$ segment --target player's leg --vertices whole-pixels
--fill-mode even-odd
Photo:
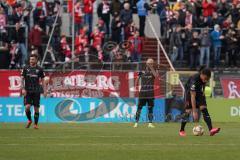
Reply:
[[[153,111],[154,103],[154,99],[148,99],[148,116],[149,122],[148,127],[150,128],[154,128],[156,127],[152,124],[153,118]]]
[[[191,108],[186,108],[184,113],[182,114],[181,119],[181,126],[179,134],[181,136],[186,136],[185,129],[185,127],[187,123],[189,120],[190,115],[192,110]]]
[[[38,129],[38,125],[39,115],[39,106],[34,106],[34,128],[37,129]]]
[[[135,129],[138,125],[138,124],[141,114],[142,108],[145,104],[145,102],[146,104],[145,99],[139,98],[138,106],[137,109],[135,118],[136,122],[135,122],[134,127]]]
[[[212,136],[219,132],[220,130],[220,128],[213,128],[212,125],[211,117],[210,116],[207,108],[206,105],[202,105],[201,107],[200,105],[200,109],[203,115],[203,118],[208,127],[211,137]]]
[[[40,93],[36,93],[34,97],[34,103],[33,101],[34,107],[34,128],[37,129],[38,129],[38,125],[39,115],[40,101]]]
[[[185,109],[181,116],[181,127],[179,133],[180,136],[186,136],[185,127],[187,123],[189,120],[190,115],[192,111],[191,98],[189,94],[187,93],[185,93],[184,97]]]
[[[32,123],[31,114],[31,110],[30,110],[32,102],[31,97],[31,96],[28,92],[27,94],[24,98],[25,112],[26,116],[28,120],[26,127],[27,128],[29,128],[30,127]]]
[[[200,106],[200,109],[202,113],[203,117],[204,120],[208,127],[209,131],[211,131],[212,127],[211,117],[210,116],[208,112],[208,108],[207,110],[206,106]]]
[[[31,115],[31,110],[30,112],[31,105],[30,104],[26,104],[25,106],[25,110],[26,116],[28,120],[26,127],[27,128],[29,128],[31,126],[32,122]]]

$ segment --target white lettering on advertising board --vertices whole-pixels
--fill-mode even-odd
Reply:
[[[238,106],[232,106],[231,109],[231,116],[233,117],[240,116],[240,106],[236,107]]]

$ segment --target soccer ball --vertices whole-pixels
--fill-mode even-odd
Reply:
[[[200,125],[196,125],[198,126],[193,127],[193,135],[198,136],[202,136],[204,132],[204,130],[202,126]]]

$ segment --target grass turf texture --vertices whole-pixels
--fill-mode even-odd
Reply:
[[[205,130],[205,136],[197,137],[192,135],[192,130],[193,124],[187,124],[188,137],[179,137],[178,134],[179,124],[175,123],[165,123],[157,124],[155,129],[147,128],[147,124],[140,124],[138,128],[132,128],[133,123],[119,124],[40,124],[40,130],[34,130],[33,128],[25,129],[23,123],[15,124],[0,123],[0,160],[72,160],[76,159],[81,160],[91,160],[95,159],[104,160],[128,160],[132,159],[141,160],[153,160],[157,159],[168,160],[190,160],[194,159],[209,160],[213,159],[220,160],[238,159],[240,155],[239,149],[240,147],[240,123],[217,123],[216,126],[220,126],[222,129],[221,133],[211,138]],[[206,125],[202,124],[204,128],[206,130]]]

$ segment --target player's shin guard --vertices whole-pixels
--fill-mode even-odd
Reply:
[[[25,111],[27,119],[30,121],[32,121],[31,116],[31,111],[28,109],[25,110]]]
[[[138,106],[136,114],[136,122],[138,122],[141,114],[142,107],[140,106]]]
[[[200,112],[202,112],[204,120],[206,123],[210,132],[211,128],[212,130],[212,124],[210,116],[208,112],[208,110],[209,109],[205,108]]]
[[[38,123],[39,117],[39,113],[37,112],[35,112],[34,117],[34,122],[36,126]]]
[[[152,123],[153,119],[153,107],[149,107],[148,115],[149,123]]]
[[[189,118],[189,113],[185,112],[182,116],[181,128],[180,131],[184,131],[185,129],[186,123],[188,122]]]

